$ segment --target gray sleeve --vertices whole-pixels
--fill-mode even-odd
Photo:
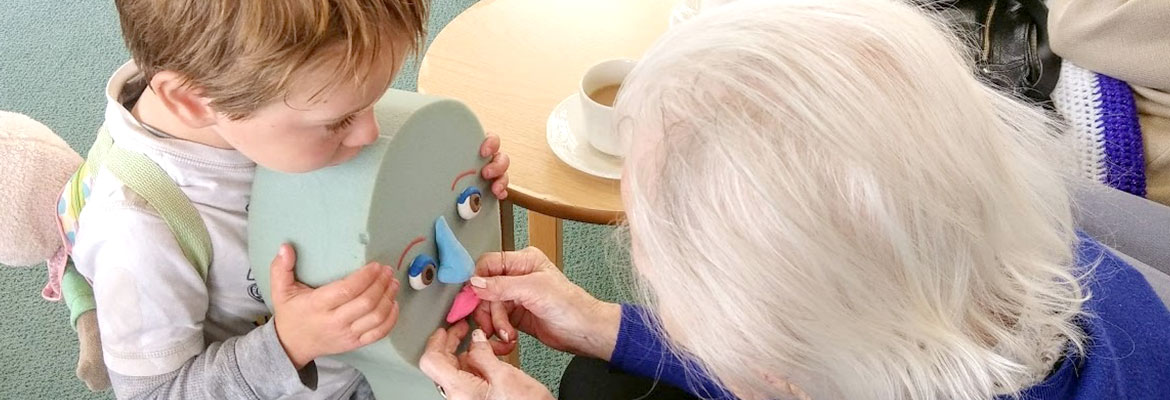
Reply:
[[[1078,227],[1099,241],[1127,263],[1140,272],[1165,304],[1170,305],[1170,207],[1165,206],[1097,183],[1080,181],[1074,188],[1075,209]]]
[[[1102,243],[1159,271],[1164,274],[1170,274],[1170,207],[1108,187],[1102,184],[1080,180],[1073,187],[1075,211],[1078,227]]]
[[[177,370],[166,374],[141,377],[120,375],[110,370],[111,382],[117,398],[122,399],[276,399],[316,389],[317,373],[315,364],[311,363],[299,372],[295,369],[278,340],[272,319],[268,323],[244,335],[209,344],[204,351],[189,360]]]

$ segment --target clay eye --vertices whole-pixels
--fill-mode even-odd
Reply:
[[[437,269],[435,261],[431,257],[424,254],[420,254],[414,258],[408,270],[408,274],[410,286],[416,290],[422,290],[430,286],[434,281],[437,275]]]
[[[478,215],[481,208],[481,192],[476,186],[466,188],[458,197],[457,202],[457,209],[461,218],[465,220],[470,220],[474,218]]]

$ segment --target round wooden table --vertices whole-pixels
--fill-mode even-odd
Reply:
[[[572,168],[556,157],[546,142],[546,125],[549,114],[559,102],[576,92],[582,75],[591,66],[602,60],[617,58],[637,59],[668,28],[671,9],[679,0],[483,0],[469,8],[450,22],[433,41],[420,65],[418,88],[420,92],[454,98],[466,103],[475,113],[487,131],[502,138],[502,150],[511,157],[509,199],[529,210],[529,242],[544,251],[557,265],[561,265],[561,218],[604,225],[624,219],[618,181],[595,177]],[[504,223],[511,226],[510,207],[502,207]],[[511,230],[505,229],[506,243]]]

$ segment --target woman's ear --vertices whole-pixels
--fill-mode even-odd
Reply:
[[[154,75],[150,81],[148,89],[153,91],[162,104],[181,122],[191,128],[202,128],[212,125],[216,122],[217,113],[210,105],[210,99],[204,97],[201,89],[191,84],[179,73],[172,71],[160,71]]]

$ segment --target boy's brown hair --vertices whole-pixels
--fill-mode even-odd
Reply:
[[[287,95],[294,74],[307,68],[325,63],[336,72],[330,82],[322,82],[322,91],[346,79],[363,80],[376,57],[388,57],[393,46],[406,44],[407,48],[393,49],[396,54],[416,53],[424,36],[427,13],[426,0],[116,0],[124,39],[134,59],[149,81],[157,72],[166,70],[178,72],[210,99],[212,107],[234,119],[244,118],[261,106]]]

